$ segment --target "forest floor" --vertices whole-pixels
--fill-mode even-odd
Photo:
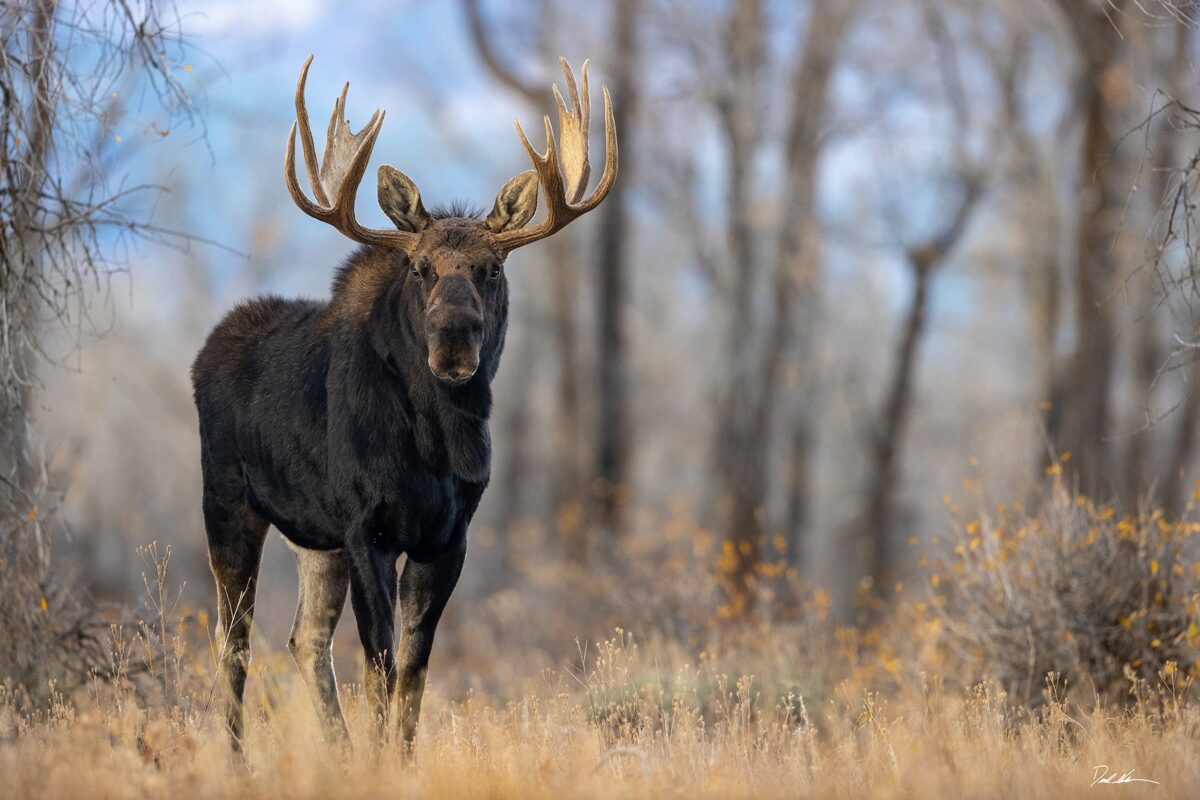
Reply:
[[[1038,709],[1016,705],[993,683],[953,689],[943,679],[921,675],[872,688],[853,675],[818,698],[788,692],[774,679],[718,672],[706,659],[686,664],[674,646],[642,647],[622,633],[602,645],[586,669],[530,675],[522,692],[506,700],[467,692],[451,701],[432,675],[414,758],[406,760],[393,746],[374,754],[359,691],[352,683],[342,688],[355,748],[343,755],[325,746],[303,684],[285,658],[274,653],[256,660],[248,690],[246,766],[231,758],[204,658],[185,664],[184,682],[196,687],[171,703],[147,703],[107,682],[75,698],[52,696],[50,706],[34,713],[20,713],[15,693],[0,695],[0,792],[5,798],[127,798],[162,797],[320,798],[350,796],[441,797],[841,797],[920,798],[978,797],[1196,797],[1200,792],[1200,712],[1168,675],[1159,687],[1142,686],[1125,709],[1082,708],[1049,692]]]
[[[1191,684],[1200,670],[1198,510],[1169,523],[1157,511],[1130,519],[1071,494],[1055,480],[1033,514],[1013,505],[972,512],[950,505],[959,522],[913,550],[924,576],[894,603],[868,605],[853,625],[834,618],[829,592],[797,582],[782,540],[764,542],[751,605],[731,595],[727,574],[737,561],[719,538],[684,515],[647,524],[623,543],[626,558],[607,567],[546,561],[546,540],[532,533],[506,540],[518,581],[485,595],[456,595],[439,631],[414,755],[405,758],[394,743],[375,750],[360,688],[361,648],[344,636],[334,645],[353,747],[347,754],[326,746],[307,692],[283,644],[255,633],[246,700],[245,763],[231,756],[214,681],[216,647],[209,611],[183,606],[168,574],[169,553],[146,547],[148,599],[139,620],[103,628],[91,679],[69,681],[55,666],[17,690],[0,678],[0,798],[320,798],[350,796],[443,797],[1065,798],[1070,797],[1200,797],[1200,708]],[[56,601],[30,589],[24,603],[32,622],[22,642],[54,625]],[[20,642],[0,642],[0,655],[13,655]],[[579,631],[608,631],[588,640]]]

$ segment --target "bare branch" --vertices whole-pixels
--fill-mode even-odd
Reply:
[[[467,17],[469,34],[477,52],[487,68],[499,81],[524,97],[528,103],[535,106],[540,105],[544,91],[542,85],[522,78],[504,62],[498,53],[488,31],[488,26],[484,18],[480,0],[463,0],[463,7]]]

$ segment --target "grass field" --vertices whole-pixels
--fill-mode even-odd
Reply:
[[[530,677],[528,690],[509,702],[475,695],[450,701],[439,692],[435,675],[414,760],[406,761],[389,750],[375,757],[364,744],[366,726],[353,690],[344,691],[358,748],[346,758],[325,748],[300,681],[260,665],[252,689],[247,769],[233,766],[221,728],[204,697],[186,696],[173,705],[148,709],[108,691],[74,704],[63,701],[34,716],[17,715],[8,697],[0,714],[0,774],[8,798],[91,797],[310,797],[355,796],[540,797],[975,797],[998,796],[1054,798],[1106,793],[1127,797],[1194,797],[1200,786],[1200,714],[1184,701],[1184,689],[1165,676],[1162,686],[1146,687],[1125,711],[1081,710],[1053,699],[1034,712],[1014,707],[994,684],[950,690],[940,678],[890,684],[883,692],[845,682],[821,700],[785,693],[768,678],[719,674],[703,665],[682,664],[671,647],[634,647],[627,639],[608,642],[586,679],[556,673]],[[1156,784],[1093,785],[1099,774],[1152,779]]]
[[[104,643],[108,664],[65,694],[60,686],[0,692],[0,795],[6,798],[97,797],[648,797],[1196,797],[1200,792],[1200,711],[1190,693],[1195,664],[1195,595],[1184,560],[1195,523],[1165,523],[1155,514],[1125,520],[1057,488],[1033,518],[1008,508],[962,520],[934,549],[914,555],[926,566],[923,588],[858,625],[835,623],[823,589],[789,584],[788,569],[764,565],[760,599],[754,610],[732,615],[721,577],[722,550],[706,531],[681,520],[659,523],[654,536],[627,543],[653,570],[544,568],[489,601],[503,608],[458,608],[439,636],[414,758],[405,760],[394,747],[373,751],[356,676],[344,663],[339,677],[355,748],[350,754],[326,747],[306,691],[281,642],[256,641],[247,694],[247,764],[231,759],[214,692],[212,623],[204,609],[176,607],[155,583],[170,580],[162,554],[150,552],[149,613],[137,624],[110,628]],[[601,641],[572,640],[582,616],[610,631]]]

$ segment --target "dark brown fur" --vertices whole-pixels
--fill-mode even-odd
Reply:
[[[243,734],[241,705],[259,555],[269,523],[297,547],[303,593],[290,645],[321,712],[336,736],[345,730],[327,648],[348,585],[368,663],[380,667],[366,676],[368,692],[379,716],[394,700],[406,741],[412,739],[434,628],[461,569],[468,525],[489,477],[491,382],[498,366],[507,322],[507,284],[485,220],[457,217],[429,219],[412,254],[367,247],[357,250],[335,276],[329,303],[264,297],[239,305],[215,328],[192,368],[200,418],[205,516],[225,653],[219,664],[229,727],[237,743]],[[403,643],[396,647],[393,618],[399,600]],[[397,581],[396,558],[408,553],[405,574]],[[307,554],[314,551],[338,551],[334,561]]]

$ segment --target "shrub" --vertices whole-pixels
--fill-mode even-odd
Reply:
[[[968,520],[948,501],[955,523],[948,539],[934,540],[934,557],[922,560],[929,572],[934,609],[945,625],[948,642],[964,662],[1001,681],[1015,698],[1036,702],[1049,673],[1059,673],[1068,685],[1114,699],[1114,693],[1128,691],[1131,679],[1155,680],[1161,670],[1181,669],[1193,675],[1198,669],[1197,589],[1196,534],[1200,527],[1191,504],[1181,520],[1167,520],[1160,510],[1122,516],[1110,505],[1100,505],[1067,489],[1058,467],[1052,467],[1030,514],[1019,504],[998,507]]]
[[[108,625],[101,620],[86,591],[55,567],[52,554],[51,533],[57,502],[43,471],[32,490],[23,490],[14,482],[0,475],[0,643],[0,682],[37,705],[49,699],[55,688],[68,691],[87,682],[95,670],[103,668],[108,659],[106,643]]]

